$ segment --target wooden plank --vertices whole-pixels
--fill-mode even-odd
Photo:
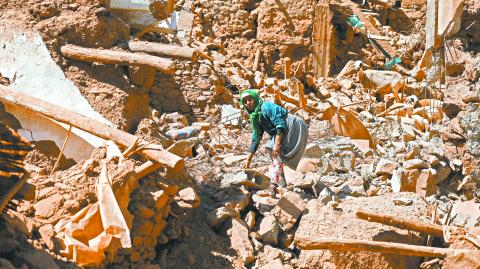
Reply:
[[[61,52],[63,56],[81,61],[90,62],[98,62],[106,64],[115,64],[135,66],[149,66],[154,68],[165,74],[173,74],[175,70],[173,61],[159,57],[146,54],[138,54],[129,52],[100,49],[87,48],[69,44],[61,47]]]
[[[368,212],[363,210],[357,210],[356,216],[361,219],[373,222],[375,222],[403,229],[406,229],[427,234],[432,235],[439,237],[443,237],[443,227],[440,225],[426,223],[405,218],[398,217],[393,215],[385,214],[381,214],[372,212]]]
[[[325,249],[339,251],[360,251],[379,252],[405,256],[432,257],[436,257],[443,258],[463,251],[468,252],[472,250],[452,249],[448,249],[405,244],[388,242],[369,241],[365,240],[341,239],[331,238],[311,239],[301,238],[295,240],[297,246],[303,250],[312,250]]]
[[[138,137],[114,128],[102,123],[59,106],[51,104],[42,100],[30,96],[30,95],[16,91],[10,88],[0,85],[0,100],[11,105],[20,106],[30,111],[72,126],[107,140],[111,140],[123,147],[129,147],[137,141]],[[178,171],[182,169],[184,165],[184,160],[178,156],[167,151],[160,145],[152,144],[138,152],[138,153],[154,161]],[[148,142],[140,140],[141,145]]]
[[[315,76],[316,78],[323,77],[325,78],[329,75],[332,62],[334,58],[334,40],[333,29],[329,0],[321,0],[315,7],[315,20],[313,26],[313,55]]]

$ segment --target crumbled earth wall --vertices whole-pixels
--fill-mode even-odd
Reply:
[[[261,59],[260,69],[270,75],[283,75],[283,62],[278,62],[278,66],[275,66],[279,60],[286,57],[293,59],[298,66],[301,61],[308,61],[308,51],[311,35],[315,1],[309,1],[260,1],[244,1],[197,1],[195,10],[198,20],[201,24],[199,29],[193,29],[197,36],[203,37],[205,43],[211,41],[225,47],[228,57],[241,60],[248,67],[252,66],[257,48],[262,49],[263,55]]]

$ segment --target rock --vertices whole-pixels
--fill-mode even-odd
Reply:
[[[466,201],[464,202],[460,201],[456,201],[453,207],[451,215],[451,226],[458,226],[468,228],[476,227],[480,225],[480,205],[471,200],[472,201]]]
[[[161,209],[162,208],[166,205],[170,198],[168,194],[163,190],[158,190],[160,191],[151,192],[151,194],[153,198],[155,201],[155,205],[157,209]]]
[[[309,143],[311,144],[307,144],[304,154],[304,156],[308,157],[309,158],[320,158],[322,154],[322,151],[319,145],[314,143]]]
[[[279,200],[271,197],[263,197],[255,194],[251,196],[255,207],[259,212],[260,213],[264,215],[272,210],[276,205],[278,201]]]
[[[35,216],[38,217],[42,218],[47,219],[53,216],[56,212],[62,205],[64,201],[63,195],[56,193],[38,202],[34,205],[35,211]]]
[[[403,163],[403,167],[408,170],[413,169],[425,169],[429,168],[429,167],[428,163],[420,159],[410,159],[412,160],[408,160]]]
[[[253,246],[249,239],[249,230],[247,224],[241,219],[237,217],[233,217],[229,223],[227,233],[229,236],[231,244],[231,247],[237,251],[240,257],[241,257],[245,264],[251,264],[254,260],[254,251]]]
[[[223,159],[223,161],[227,167],[230,167],[235,166],[240,163],[245,161],[248,157],[248,155],[240,155],[238,156],[230,156]]]
[[[265,244],[276,245],[277,245],[278,241],[279,227],[278,223],[275,217],[271,215],[263,218],[260,223],[258,233],[260,235],[261,239]]]
[[[3,258],[0,258],[0,268],[5,269],[15,269],[15,268],[10,261],[7,260]]]
[[[199,68],[198,73],[203,76],[209,76],[211,72],[211,70],[210,66],[209,66],[205,64],[201,64]]]
[[[245,223],[247,224],[249,231],[250,232],[254,227],[256,222],[255,221],[255,213],[253,211],[249,211],[245,216]]]
[[[295,186],[304,185],[300,183],[303,182],[303,178],[306,176],[301,172],[296,171],[287,166],[284,166],[285,179],[288,186],[289,185]]]
[[[257,190],[264,189],[269,185],[270,179],[262,173],[256,170],[250,169],[247,169],[224,174],[221,181],[221,187],[225,188],[232,186],[240,186],[242,185],[248,188]]]
[[[258,268],[261,269],[283,269],[285,268],[281,260],[277,258]]]
[[[431,169],[432,170],[432,176],[434,179],[436,184],[438,184],[446,180],[452,171],[450,167],[449,166],[445,164],[439,163]]]
[[[327,187],[325,187],[320,193],[318,199],[319,201],[325,205],[329,202],[332,201],[333,197],[335,194]]]
[[[463,102],[452,100],[448,101],[444,101],[442,104],[442,111],[451,119],[452,119],[457,116],[459,112],[465,110],[466,106]]]
[[[229,125],[234,125],[238,126],[240,124],[239,120],[240,110],[235,108],[231,105],[222,105],[221,112],[221,123]]]
[[[392,190],[395,192],[415,192],[416,190],[416,186],[417,180],[420,174],[420,172],[417,168],[412,170],[396,170],[393,175],[390,181],[391,182]]]
[[[292,234],[281,233],[280,235],[279,242],[279,247],[284,248],[289,248],[292,243],[293,243],[294,237]]]
[[[200,197],[192,187],[188,187],[188,188],[183,189],[178,192],[178,199],[186,203],[191,205],[192,208],[196,208],[200,206]]]
[[[421,171],[416,183],[416,193],[417,193],[423,196],[421,197],[426,197],[432,195],[436,193],[436,185],[435,180],[431,175],[430,170],[426,169],[421,170]]]
[[[14,260],[14,264],[19,264],[23,263],[28,265],[32,269],[43,269],[47,268],[52,269],[59,269],[60,267],[56,264],[54,260],[50,255],[43,251],[34,249],[30,250],[23,251],[16,253]]]
[[[55,250],[55,244],[53,240],[55,233],[52,225],[50,224],[46,224],[39,228],[39,233],[43,241],[44,241],[47,246],[49,250]]]
[[[220,208],[214,210],[207,214],[207,222],[210,226],[214,228],[218,228],[227,220],[232,217],[240,217],[240,216],[239,212],[229,208],[224,207],[220,207]]]
[[[353,86],[353,82],[349,79],[343,79],[339,82],[340,84],[343,88],[348,90],[352,88]]]
[[[340,187],[341,189],[341,194],[345,196],[362,197],[367,196],[364,185],[364,182],[362,178],[358,177],[358,178],[353,179],[346,182]]]
[[[223,202],[225,207],[233,209],[239,212],[241,212],[249,205],[250,201],[251,193],[246,190],[242,188],[235,188],[237,189],[232,189],[228,191],[224,198]]]
[[[394,204],[398,206],[409,206],[413,204],[413,200],[408,198],[395,198],[393,201]]]
[[[421,151],[420,149],[421,148],[417,146],[413,146],[405,155],[405,160],[409,160],[414,158],[419,155]]]
[[[20,232],[24,234],[27,238],[31,236],[34,226],[33,221],[29,218],[22,214],[15,211],[9,210],[7,213],[2,215],[3,220],[11,225],[15,230]]]
[[[318,159],[310,158],[305,158],[301,159],[296,169],[297,172],[304,173],[311,172],[315,170],[316,168],[316,164],[318,161]]]
[[[429,205],[416,193],[387,193],[381,196],[363,197],[352,200],[344,200],[337,209],[324,206],[320,201],[314,200],[308,201],[306,213],[302,217],[295,233],[295,240],[328,238],[351,239],[379,241],[384,241],[417,245],[423,243],[423,235],[381,224],[357,219],[355,215],[358,209],[380,213],[390,214],[414,220],[425,221],[429,220],[430,210]],[[422,258],[411,257],[373,252],[352,252],[321,250],[310,250],[308,251],[301,251],[298,257],[295,268],[340,268],[344,269],[369,268],[381,269],[394,268],[399,269],[418,268]],[[412,200],[412,204],[408,206],[394,206],[393,199],[404,198]]]
[[[272,215],[276,217],[280,224],[282,229],[287,232],[291,230],[298,220],[303,213],[306,207],[305,203],[299,194],[289,191],[284,194],[280,199],[275,207],[272,211]]]
[[[395,162],[385,159],[381,159],[377,165],[375,170],[375,174],[378,176],[383,175],[392,175],[394,170],[396,169],[397,165]]]

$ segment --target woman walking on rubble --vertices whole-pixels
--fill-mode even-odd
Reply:
[[[270,152],[273,160],[274,170],[277,169],[277,176],[271,180],[273,181],[270,187],[271,192],[275,190],[275,184],[286,188],[286,183],[283,168],[284,164],[295,170],[305,150],[308,136],[308,127],[304,120],[294,115],[288,114],[287,110],[271,102],[264,102],[257,92],[253,88],[240,93],[240,104],[250,116],[250,123],[253,127],[252,138],[249,150],[250,153],[243,168],[249,168],[255,153],[258,147],[265,131],[271,136],[266,145],[267,150]]]

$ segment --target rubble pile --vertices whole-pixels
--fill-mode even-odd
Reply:
[[[0,74],[0,127],[8,126],[23,143],[31,143],[12,158],[12,149],[18,150],[7,135],[0,135],[0,268],[433,268],[477,268],[480,261],[480,124],[480,5],[474,0],[347,1],[239,0],[218,1],[180,0],[106,0],[0,1]],[[239,92],[253,87],[264,100],[285,107],[289,113],[303,118],[309,127],[308,145],[296,170],[285,167],[286,186],[271,190],[272,160],[262,142],[253,161],[253,169],[244,169],[252,128],[247,115],[238,102]]]

